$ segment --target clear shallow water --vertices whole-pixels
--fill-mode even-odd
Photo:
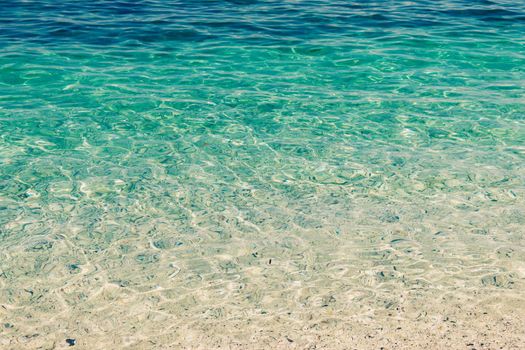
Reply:
[[[518,1],[349,2],[345,1],[140,1],[8,1],[0,11],[0,320],[0,346],[8,348],[66,347],[65,338],[75,338],[79,347],[108,346],[139,348],[196,348],[277,346],[335,348],[350,345],[423,346],[425,342],[512,348],[524,340],[519,327],[524,323],[525,225],[525,6]],[[478,334],[489,324],[495,333]]]

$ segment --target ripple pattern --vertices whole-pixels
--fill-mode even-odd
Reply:
[[[0,324],[0,349],[63,348],[73,339],[78,348],[180,349],[337,348],[439,348],[518,349],[525,341],[525,164],[525,4],[511,0],[370,1],[314,0],[96,1],[6,0],[0,10]]]

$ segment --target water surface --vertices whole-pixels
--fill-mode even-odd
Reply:
[[[74,339],[78,348],[269,348],[410,348],[435,347],[517,348],[525,342],[525,116],[525,4],[514,0],[372,1],[248,1],[104,1],[5,1],[0,10],[0,316],[0,349],[68,347],[67,339]]]

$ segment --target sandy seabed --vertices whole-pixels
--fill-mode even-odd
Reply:
[[[524,191],[517,186],[511,191],[497,183],[477,192],[459,190],[432,194],[431,200],[423,201],[385,186],[348,202],[338,186],[325,186],[301,208],[256,206],[249,212],[226,208],[220,215],[213,212],[193,215],[194,232],[184,234],[152,204],[138,201],[121,212],[102,210],[96,220],[81,214],[104,202],[91,201],[89,208],[56,202],[31,215],[31,201],[26,204],[26,214],[3,226],[10,234],[4,237],[0,254],[0,349],[269,349],[523,349],[525,342],[525,296]],[[61,226],[50,220],[55,213],[66,216]],[[336,210],[327,211],[327,205],[315,205],[315,201],[334,204]],[[249,200],[255,201],[259,193],[253,192]]]
[[[3,251],[2,258],[17,269],[4,270],[2,281],[0,349],[268,349],[521,349],[525,343],[525,306],[523,274],[524,260],[518,247],[503,246],[484,236],[474,237],[478,245],[460,245],[452,235],[439,231],[427,237],[427,244],[420,244],[415,236],[393,229],[380,236],[370,236],[366,231],[341,233],[319,242],[317,231],[307,231],[274,239],[262,239],[249,246],[244,239],[228,238],[230,245],[211,236],[185,240],[177,249],[177,255],[169,254],[169,244],[150,244],[146,234],[124,240],[106,250],[87,256],[65,236],[50,240],[31,241],[32,248],[16,253]],[[65,263],[79,258],[82,264],[72,266]],[[492,253],[482,254],[492,244]],[[75,339],[72,348],[65,339]]]

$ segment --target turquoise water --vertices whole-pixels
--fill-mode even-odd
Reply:
[[[389,317],[412,321],[439,295],[453,295],[479,313],[482,307],[472,300],[493,300],[501,311],[512,300],[514,310],[524,311],[525,245],[525,5],[519,1],[418,1],[414,2],[292,1],[39,1],[7,1],[0,10],[0,302],[0,320],[7,325],[0,332],[0,348],[64,346],[64,338],[75,338],[79,347],[106,343],[118,347],[154,348],[151,342],[173,348],[290,344],[284,333],[299,347],[314,344],[331,348],[348,344],[342,335],[337,343],[327,337],[359,317],[372,325],[390,324]],[[331,327],[305,331],[311,312],[315,320],[334,319]],[[427,324],[441,313],[429,305]],[[508,337],[508,347],[523,339]],[[254,336],[255,329],[264,329],[264,335]],[[513,319],[522,323],[524,312]],[[318,334],[318,341],[305,335]]]

